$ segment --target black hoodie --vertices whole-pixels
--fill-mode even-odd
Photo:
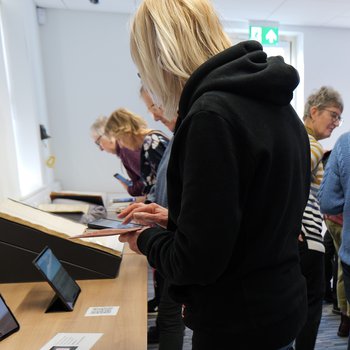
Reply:
[[[167,173],[169,210],[168,229],[154,228],[143,231],[138,240],[139,249],[146,255],[151,265],[170,281],[170,292],[175,300],[185,305],[184,319],[187,326],[202,334],[222,334],[223,338],[231,338],[235,349],[275,349],[286,345],[294,339],[304,323],[307,309],[305,283],[299,267],[297,239],[301,229],[301,218],[308,197],[310,180],[309,174],[310,164],[309,141],[303,124],[290,104],[294,90],[299,82],[298,72],[279,57],[267,58],[260,44],[254,41],[247,41],[234,46],[208,60],[194,72],[184,87],[179,106],[179,114]]]

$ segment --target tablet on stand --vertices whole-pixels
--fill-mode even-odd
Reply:
[[[81,291],[80,287],[65,269],[49,247],[45,247],[44,249],[33,262],[36,267],[42,274],[54,291],[55,295],[45,312],[72,311],[77,299]]]

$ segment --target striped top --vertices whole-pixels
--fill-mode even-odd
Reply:
[[[322,145],[318,142],[312,134],[312,130],[306,128],[309,138],[310,143],[311,165],[311,182],[309,198],[303,215],[302,224],[302,231],[306,239],[309,249],[319,251],[324,253],[325,251],[322,233],[322,225],[323,217],[320,211],[319,203],[317,197],[318,192],[323,177],[324,171],[322,160],[324,152]]]
[[[303,214],[302,223],[302,232],[305,238],[308,245],[308,249],[314,250],[325,253],[324,243],[323,245],[322,227],[323,217],[320,211],[319,203],[316,197],[315,197],[310,190],[308,201]]]

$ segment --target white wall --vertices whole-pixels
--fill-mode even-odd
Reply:
[[[59,10],[46,10],[46,23],[40,26],[40,32],[46,81],[50,122],[51,142],[56,159],[56,177],[61,183],[63,188],[85,191],[101,191],[116,192],[124,190],[112,175],[121,169],[118,157],[100,151],[92,141],[89,132],[90,126],[100,114],[108,116],[114,109],[125,107],[147,119],[151,127],[166,130],[161,124],[153,121],[139,97],[140,82],[129,52],[129,15]]]
[[[139,83],[134,65],[129,54],[129,16],[124,14],[114,14],[46,9],[47,22],[40,27],[40,34],[46,81],[52,147],[57,158],[56,179],[61,180],[63,188],[79,190],[104,191],[122,191],[121,187],[112,177],[113,173],[120,170],[120,162],[116,157],[99,151],[89,137],[89,127],[98,115],[103,114],[107,115],[118,107],[124,106],[146,118],[152,126],[164,129],[152,121],[138,95]],[[331,85],[342,94],[345,104],[344,118],[346,119],[347,110],[346,106],[350,103],[350,89],[348,89],[346,75],[348,64],[346,60],[349,55],[350,48],[343,44],[350,35],[350,30],[329,29],[306,27],[282,27],[280,30],[303,33],[304,47],[304,96],[307,97],[314,89],[324,85]],[[346,120],[343,126],[334,132],[333,136],[328,140],[323,141],[325,148],[331,148],[339,135],[350,128],[350,120]]]
[[[13,135],[12,121],[18,118],[26,122],[20,123],[19,130],[22,138],[30,137],[35,147],[28,147],[35,160],[35,167],[41,166],[44,185],[50,184],[55,179],[61,181],[63,188],[75,190],[116,192],[123,191],[119,184],[113,179],[112,174],[120,169],[120,162],[116,157],[100,152],[90,139],[89,127],[98,115],[103,114],[107,115],[118,107],[124,106],[146,118],[151,127],[165,129],[151,119],[138,95],[139,83],[129,52],[129,15],[46,9],[46,23],[40,26],[36,24],[35,11],[30,1],[26,1],[27,7],[19,7],[23,0],[1,0],[2,9],[7,6],[5,33],[10,51],[10,58],[12,74],[11,85],[16,88],[13,102],[15,107],[16,117],[11,119],[10,105],[2,104],[0,110],[1,123],[7,128],[0,128],[0,137],[5,144],[0,153],[0,162],[9,166],[0,177],[0,196],[5,196],[9,192],[20,195],[17,177],[16,155],[13,149]],[[347,112],[350,99],[347,76],[348,68],[347,58],[350,50],[346,44],[350,34],[350,30],[301,27],[290,27],[281,27],[281,30],[303,33],[304,47],[304,96],[307,97],[314,89],[324,85],[331,85],[342,94],[345,104],[344,116],[345,122],[330,139],[323,142],[325,148],[331,148],[339,135],[350,129],[350,119]],[[37,140],[39,123],[45,123],[51,137],[46,148]],[[57,158],[56,166],[53,173],[43,165],[46,157],[53,153]],[[0,59],[0,78],[4,76],[3,65]],[[25,148],[27,143],[23,141],[20,147]]]

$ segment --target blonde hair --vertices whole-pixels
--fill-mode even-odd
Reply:
[[[132,23],[130,42],[131,55],[138,69],[142,81],[155,103],[163,107],[165,116],[172,116],[176,115],[181,94],[184,86],[189,77],[196,69],[210,58],[231,46],[230,40],[224,31],[216,13],[208,0],[143,0],[137,11]]]
[[[108,119],[105,128],[105,133],[110,137],[115,137],[117,140],[119,135],[129,134],[133,136],[145,135],[150,131],[147,127],[146,121],[141,117],[131,112],[124,108],[119,108],[112,113]]]

